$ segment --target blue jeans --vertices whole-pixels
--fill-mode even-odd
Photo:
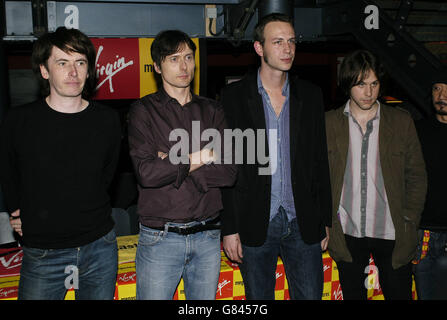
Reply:
[[[245,289],[245,295],[248,300],[273,300],[276,281],[276,273],[278,254],[282,258],[288,283],[290,298],[293,300],[309,299],[316,300],[321,300],[323,288],[323,267],[321,246],[320,243],[309,245],[302,240],[296,219],[289,222],[286,213],[281,206],[277,215],[271,220],[269,224],[267,237],[265,243],[259,247],[242,246],[243,254],[243,262],[240,267]]]
[[[220,262],[221,258],[220,247],[220,230],[209,230],[187,235],[181,235],[173,232],[161,231],[141,225],[136,256],[136,272],[137,276],[136,293],[137,300],[169,300],[173,298],[177,287],[183,276],[185,295],[187,300],[215,300],[220,270]],[[192,222],[186,224],[168,223],[164,226],[191,226],[201,222]]]
[[[21,268],[18,295],[18,300],[63,300],[67,290],[73,287],[75,291],[75,298],[81,300],[110,300],[114,298],[118,262],[117,255],[117,243],[114,229],[107,234],[94,242],[77,248],[57,249],[43,249],[23,247],[23,259]]]
[[[431,230],[428,246],[428,251],[426,257],[421,260],[418,264],[414,266],[414,271],[416,288],[418,299],[423,300],[447,300],[447,232],[432,232]],[[419,235],[420,241],[418,249],[422,248],[423,230],[419,230]]]

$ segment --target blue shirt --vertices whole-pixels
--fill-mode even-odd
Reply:
[[[289,222],[296,217],[291,180],[290,147],[290,136],[289,131],[290,123],[289,119],[290,109],[289,105],[290,97],[288,74],[281,93],[287,98],[278,117],[274,110],[269,97],[262,85],[258,69],[257,85],[259,93],[262,97],[264,113],[266,121],[267,136],[270,130],[276,130],[277,134],[277,141],[269,141],[269,150],[275,149],[273,143],[276,143],[276,150],[277,166],[272,176],[270,213],[270,222],[278,212],[280,205],[286,211]],[[270,158],[274,156],[270,151]]]

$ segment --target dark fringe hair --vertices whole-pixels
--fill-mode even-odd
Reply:
[[[189,36],[185,33],[179,30],[165,30],[158,33],[155,38],[151,46],[151,56],[154,63],[159,67],[161,66],[161,62],[168,56],[174,54],[179,51],[180,46],[185,43],[193,52],[195,56],[196,46]]]
[[[373,54],[366,50],[356,50],[345,57],[341,64],[338,76],[338,85],[345,95],[349,96],[352,88],[367,77],[369,72],[373,71],[380,82],[383,82],[385,76],[385,72],[383,66],[378,58]],[[381,92],[382,90],[382,84],[381,86]]]
[[[271,22],[284,22],[289,23],[293,28],[293,22],[292,18],[287,15],[280,13],[271,13],[261,18],[257,24],[254,29],[253,38],[254,41],[257,41],[263,44],[265,40],[264,33],[264,29],[267,24]]]

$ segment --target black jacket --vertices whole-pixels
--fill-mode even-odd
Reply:
[[[317,243],[325,237],[325,226],[331,226],[331,194],[325,129],[324,108],[321,91],[317,86],[297,78],[289,77],[290,89],[290,148],[293,196],[299,228],[304,241],[309,244]],[[238,174],[237,181],[234,187],[223,189],[224,209],[222,215],[222,235],[239,233],[242,244],[249,246],[260,246],[265,242],[269,220],[271,191],[271,175],[259,175],[258,168],[269,166],[260,164],[257,158],[254,164],[248,164],[244,155],[244,162],[238,165]],[[248,75],[241,80],[224,88],[222,94],[222,103],[229,128],[233,129],[238,128],[243,131],[247,129],[266,129],[266,125],[261,94],[258,93],[257,82],[257,72]],[[267,138],[264,138],[264,149],[268,150]],[[244,145],[244,154],[246,156],[247,144],[245,140]]]

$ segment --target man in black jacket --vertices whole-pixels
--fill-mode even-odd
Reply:
[[[445,162],[447,151],[443,146],[447,137],[447,67],[439,69],[433,76],[432,85],[432,102],[436,116],[415,122],[426,165],[428,186],[427,196],[419,227],[419,235],[418,258],[414,262],[414,273],[418,300],[447,300],[447,210],[445,204],[445,183],[447,176],[445,169]]]
[[[248,75],[240,81],[230,85],[223,90],[222,101],[229,126],[234,129],[240,129],[244,132],[256,130],[256,142],[245,141],[242,149],[235,145],[236,157],[255,151],[258,159],[252,164],[247,157],[238,167],[238,177],[235,187],[224,190],[224,211],[222,218],[223,245],[228,258],[240,264],[247,299],[274,299],[275,276],[278,254],[283,258],[291,299],[322,299],[323,270],[321,250],[326,250],[328,238],[328,228],[331,224],[331,197],[324,120],[324,108],[320,89],[305,81],[289,76],[288,72],[293,63],[296,43],[295,33],[290,18],[281,14],[272,14],[261,19],[255,29],[254,44],[255,51],[261,58],[261,66],[257,73]],[[270,150],[268,167],[259,157],[264,154],[262,150]],[[265,169],[269,169],[271,174],[264,174]]]

